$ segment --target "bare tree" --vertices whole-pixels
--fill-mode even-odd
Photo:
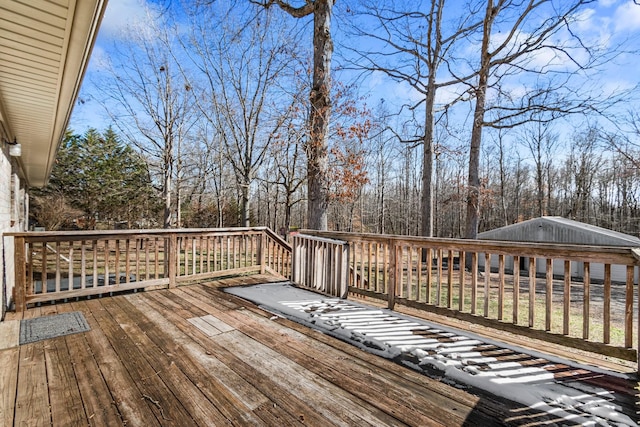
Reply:
[[[331,32],[332,11],[335,0],[305,0],[301,6],[294,6],[291,2],[280,0],[249,0],[266,8],[275,4],[294,18],[301,18],[312,15],[314,20],[313,39],[314,54],[313,59],[313,76],[310,94],[310,103],[311,107],[308,120],[309,137],[306,143],[307,165],[308,203],[307,209],[308,221],[308,227],[312,229],[327,230],[327,214],[329,199],[328,155],[327,142],[327,135],[331,113],[330,87],[331,83],[331,65],[333,50],[333,44]]]
[[[264,183],[266,188],[275,187],[277,194],[282,196],[281,204],[284,211],[284,217],[280,223],[286,238],[292,225],[292,209],[303,201],[303,196],[301,189],[305,183],[303,154],[303,148],[305,137],[304,126],[300,127],[300,121],[305,121],[299,116],[307,109],[302,107],[300,99],[297,104],[301,108],[291,108],[286,120],[277,136],[269,147],[268,156],[270,164],[270,168],[260,180]]]
[[[126,37],[114,48],[119,51],[118,62],[109,63],[108,76],[96,82],[104,99],[100,100],[116,126],[129,142],[141,150],[160,175],[160,189],[164,203],[163,226],[167,229],[173,225],[172,204],[173,181],[176,171],[176,160],[179,156],[178,147],[185,138],[194,119],[193,96],[190,85],[186,82],[175,63],[171,51],[173,43],[165,25],[153,25],[154,19],[150,13],[149,19],[150,23],[143,28],[135,27],[129,28]]]
[[[536,121],[525,127],[521,135],[520,142],[530,151],[535,168],[536,193],[537,215],[539,216],[548,215],[548,200],[545,193],[548,187],[546,180],[548,179],[553,160],[553,155],[559,141],[558,134],[554,132],[551,124],[546,124]]]
[[[594,127],[590,127],[585,130],[574,135],[571,142],[571,150],[565,162],[565,175],[570,180],[564,183],[564,187],[569,189],[569,196],[565,201],[565,215],[582,222],[589,222],[594,218],[593,214],[592,201],[596,173],[604,162],[603,156],[599,149],[600,131]]]
[[[469,87],[475,103],[469,151],[469,166],[466,227],[465,238],[475,238],[478,230],[480,187],[479,161],[483,127],[501,128],[514,127],[527,122],[538,121],[547,123],[565,115],[599,111],[597,107],[604,108],[601,101],[599,106],[596,96],[585,88],[577,90],[571,84],[573,79],[581,77],[587,70],[595,68],[606,60],[594,49],[589,49],[572,30],[572,26],[585,6],[589,5],[593,0],[556,1],[552,0],[487,0],[479,49],[480,53],[479,62],[473,67],[474,81]],[[507,82],[516,74],[521,82],[532,77],[537,82],[514,95],[510,92]],[[553,60],[542,63],[536,61],[537,55],[550,54]],[[471,82],[468,75],[458,76],[462,82]],[[609,51],[612,56],[618,53],[615,49]],[[584,60],[578,61],[578,56],[584,56]],[[559,66],[559,62],[572,64]],[[606,103],[614,103],[613,98]]]
[[[280,87],[281,81],[286,76],[291,58],[288,52],[295,51],[288,28],[278,21],[273,13],[255,15],[248,11],[243,13],[237,8],[214,5],[195,9],[192,19],[196,24],[190,40],[194,52],[190,55],[201,77],[198,84],[204,94],[197,101],[204,116],[215,128],[225,148],[227,160],[234,171],[240,196],[240,223],[244,226],[250,226],[251,187],[257,169],[263,161],[269,146],[274,140],[285,118],[291,99]]]
[[[477,17],[477,11],[464,7],[465,12],[459,13],[459,5],[455,5],[457,16],[461,17],[459,21],[445,27],[445,0],[430,0],[425,3],[410,1],[365,1],[362,9],[357,13],[366,19],[366,25],[358,21],[353,23],[352,30],[356,37],[366,39],[367,43],[361,43],[349,50],[355,58],[351,61],[357,68],[372,72],[383,72],[393,80],[407,83],[423,97],[415,104],[407,106],[413,112],[424,103],[424,119],[423,134],[420,138],[423,148],[422,158],[421,227],[421,236],[433,236],[433,182],[434,130],[437,111],[437,93],[439,89],[460,83],[456,78],[438,78],[440,68],[451,56],[451,51],[455,49],[458,43],[481,26],[482,20]],[[447,100],[439,106],[440,112],[447,111],[459,98]],[[363,47],[374,44],[371,48]]]

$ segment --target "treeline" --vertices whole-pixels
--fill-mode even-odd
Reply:
[[[318,34],[309,15],[321,10],[329,18],[333,2],[316,0],[329,8],[281,8],[288,2],[173,2],[150,12],[147,21],[132,26],[114,42],[110,58],[102,58],[98,72],[91,72],[77,109],[103,107],[121,148],[127,146],[144,166],[146,181],[136,183],[138,199],[122,191],[100,206],[65,193],[68,206],[81,211],[85,227],[103,221],[134,227],[216,227],[242,225],[267,225],[277,231],[308,227],[314,208],[325,210],[328,229],[473,238],[475,233],[541,215],[559,215],[637,235],[638,147],[640,121],[633,107],[637,76],[615,90],[600,81],[607,66],[628,53],[623,42],[600,45],[590,35],[597,22],[589,1],[493,2],[464,1],[460,8],[441,1],[338,2],[333,16],[339,24],[323,32],[325,53],[317,56]],[[318,88],[317,62],[336,53],[337,66]],[[93,131],[73,138],[80,142],[110,136]],[[55,194],[81,185],[59,184]],[[96,201],[101,192],[80,191],[77,195],[91,194]],[[59,166],[80,167],[60,159]]]
[[[542,215],[557,215],[633,235],[640,234],[640,171],[628,153],[617,152],[596,128],[571,135],[564,141],[550,131],[545,138],[528,140],[524,133],[516,146],[503,147],[497,138],[486,148],[482,170],[482,199],[480,230],[484,231]],[[162,195],[152,178],[152,165],[122,142],[114,130],[108,129],[102,133],[91,129],[83,135],[68,134],[61,148],[48,187],[32,194],[32,222],[48,229],[71,228],[153,228],[162,226]],[[362,181],[351,183],[352,189],[348,196],[336,194],[330,205],[331,229],[346,231],[418,235],[420,228],[420,174],[419,147],[412,147],[392,138],[381,147],[374,143],[385,137],[383,132],[362,145]],[[258,172],[251,197],[256,201],[251,212],[251,224],[266,225],[279,232],[286,229],[286,222],[292,229],[305,227],[306,199],[303,166],[293,169],[295,185],[287,189],[283,170],[278,168],[277,147]],[[233,177],[228,174],[209,176],[202,173],[181,181],[181,206],[172,206],[183,227],[227,227],[241,225],[239,206],[241,197],[233,188]],[[462,237],[464,233],[466,155],[464,150],[442,145],[438,150],[435,165],[435,235],[439,237]],[[230,190],[217,197],[208,189],[229,186]]]

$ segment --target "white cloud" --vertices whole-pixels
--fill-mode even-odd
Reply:
[[[144,0],[109,0],[101,25],[101,35],[110,38],[120,38],[124,37],[128,29],[133,26],[138,26],[144,23],[149,23],[150,9],[148,3]]]
[[[635,31],[640,30],[640,6],[628,0],[619,6],[614,13],[613,17],[613,21],[615,24],[615,31]]]
[[[604,7],[609,7],[615,4],[618,0],[600,0],[599,2],[599,6]]]
[[[89,66],[89,71],[96,71],[110,68],[110,57],[109,55],[102,46],[96,44],[92,51],[91,58]]]

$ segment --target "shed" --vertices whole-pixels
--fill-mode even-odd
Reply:
[[[477,238],[483,240],[576,244],[589,246],[640,247],[640,239],[630,235],[557,216],[543,216],[485,232],[479,233]],[[626,281],[626,266],[612,265],[612,280],[622,282]],[[591,278],[597,280],[604,280],[604,265],[591,263],[590,268]],[[584,276],[584,262],[571,262],[571,276],[580,278]],[[564,274],[564,260],[554,260],[553,265],[554,274]],[[520,271],[528,271],[529,259],[522,256],[520,260]],[[505,262],[505,268],[513,271],[513,257],[506,257]],[[536,262],[537,273],[544,273],[546,269],[544,262]],[[492,267],[497,267],[498,259],[491,259]],[[638,270],[636,267],[635,282],[638,283]],[[484,267],[484,259],[480,256],[480,265]]]

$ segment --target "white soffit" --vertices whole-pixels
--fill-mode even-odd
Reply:
[[[30,186],[36,187],[45,186],[54,163],[57,149],[64,135],[97,32],[107,0],[0,0],[0,137],[4,140],[17,140],[22,146],[22,156],[18,159],[25,178]]]

